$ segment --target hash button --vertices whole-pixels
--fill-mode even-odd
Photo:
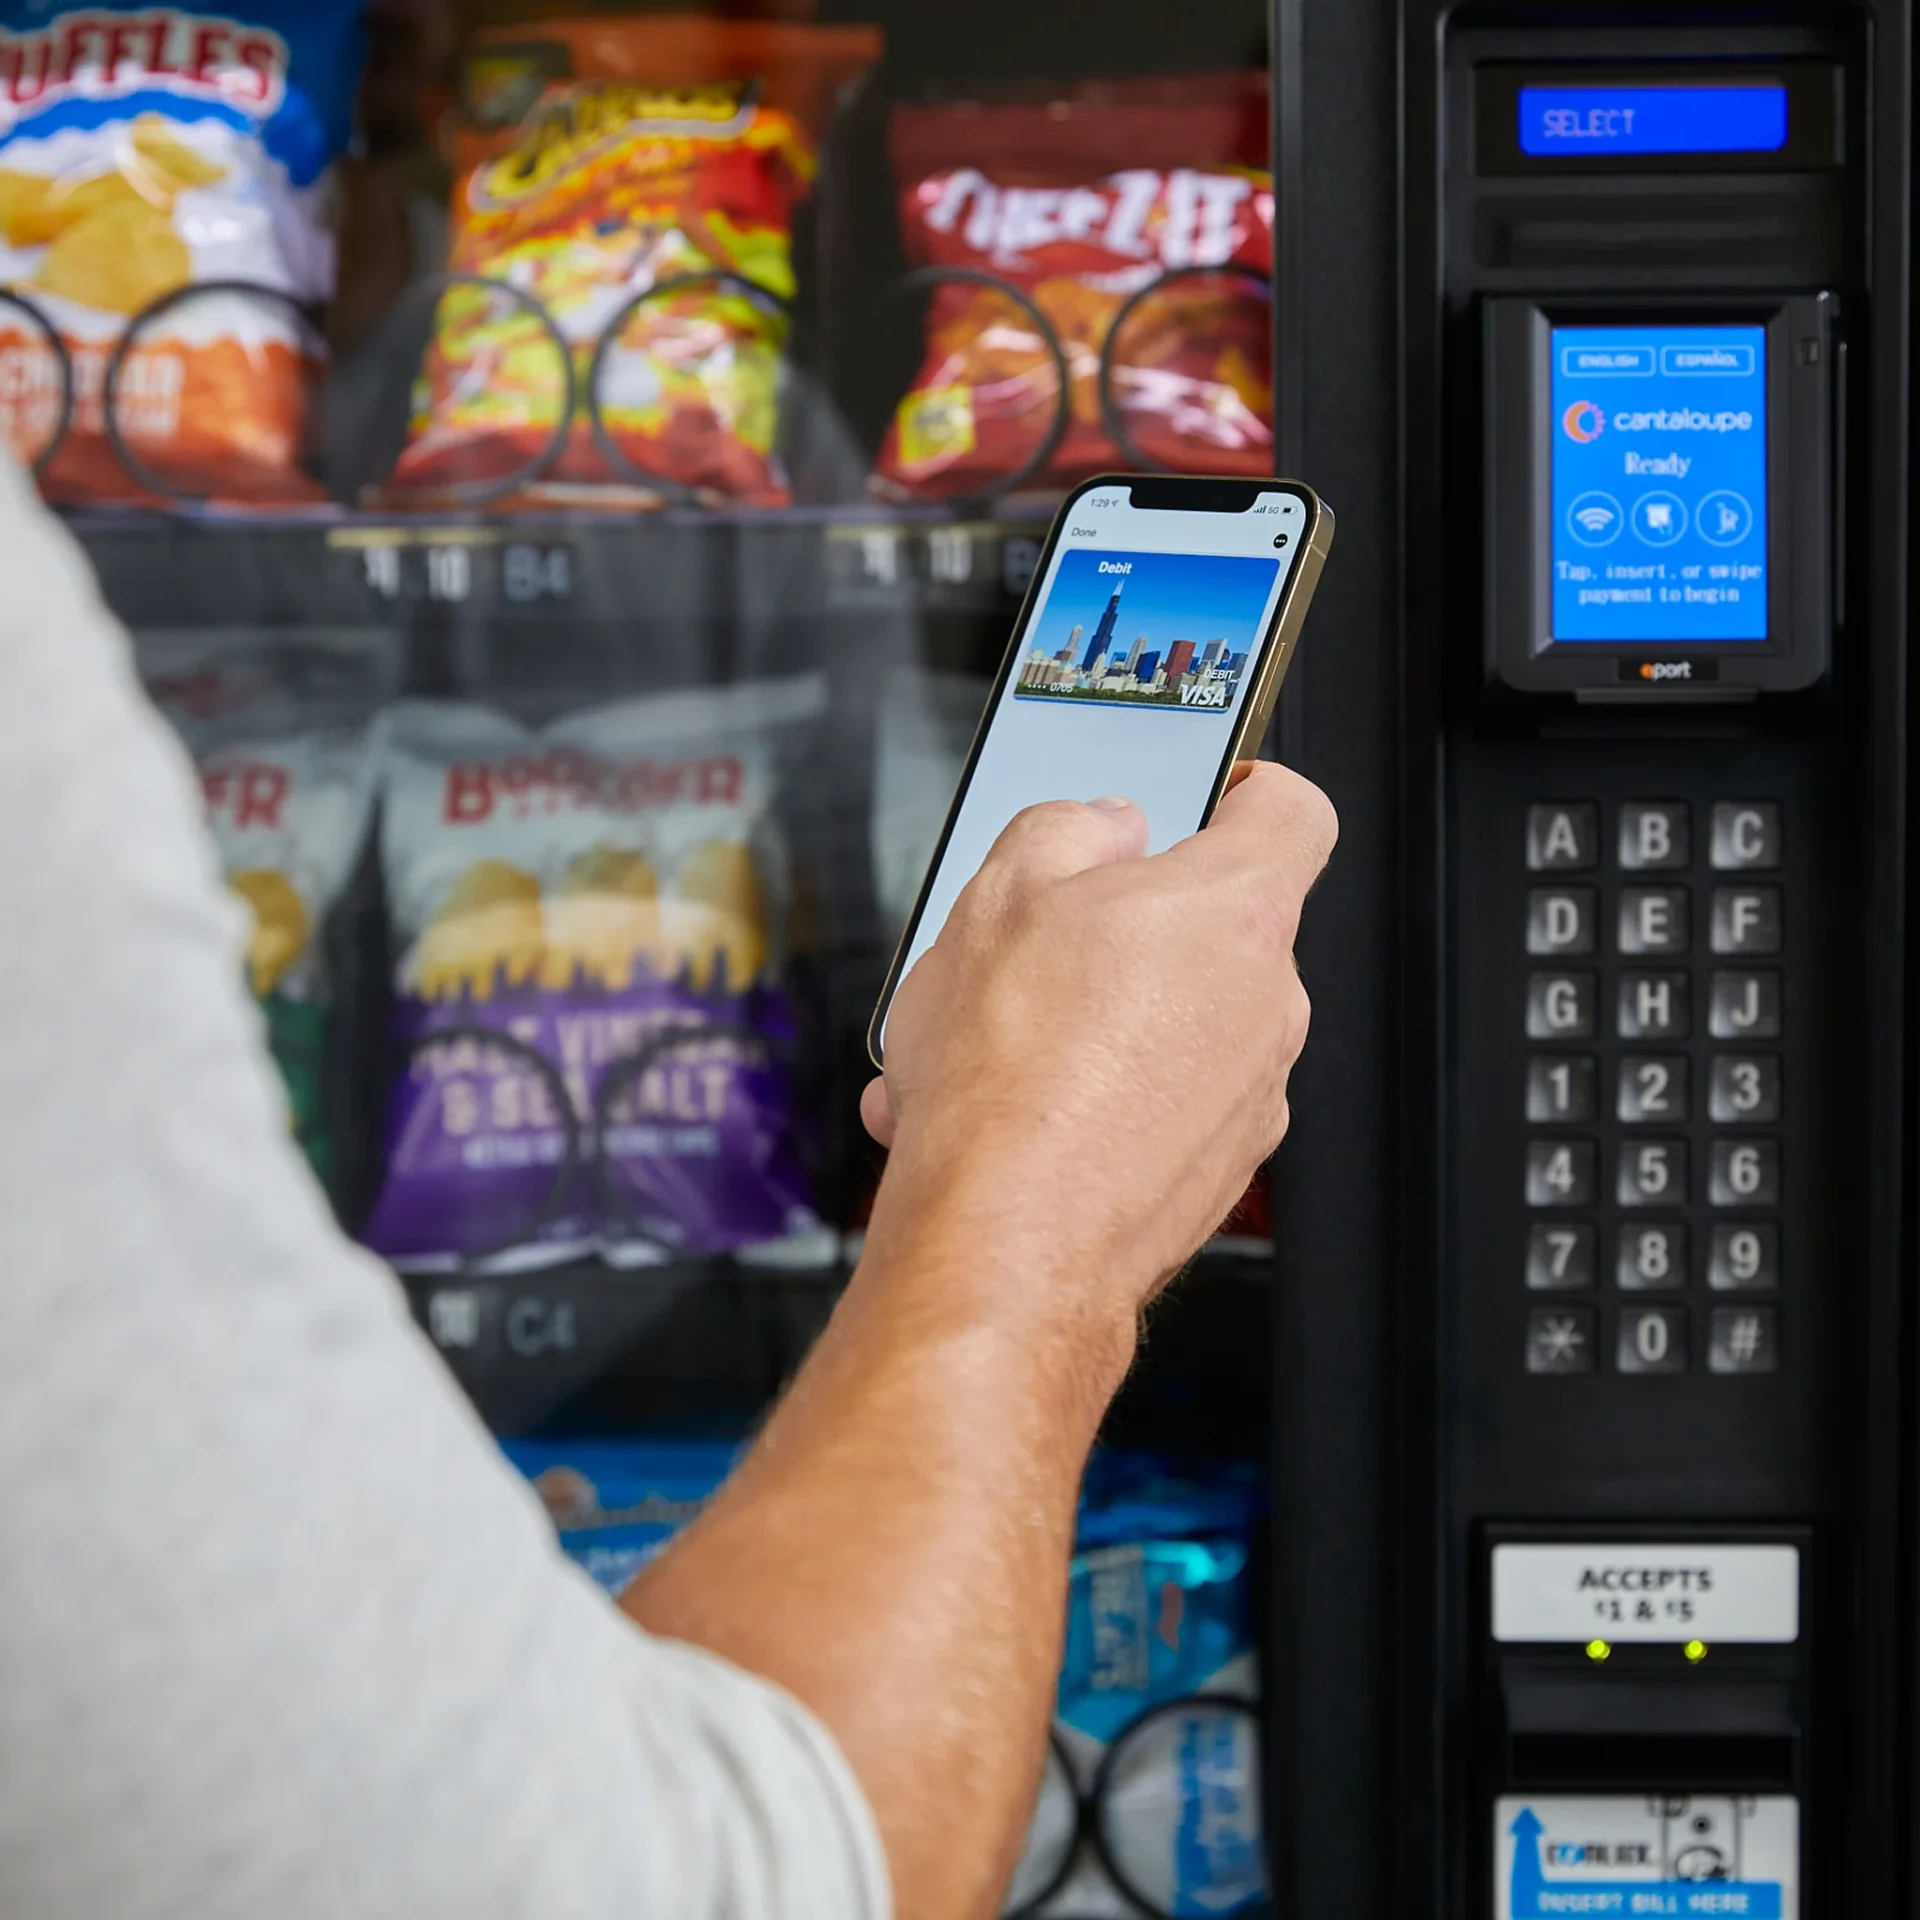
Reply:
[[[1779,1358],[1776,1310],[1768,1307],[1725,1307],[1713,1309],[1710,1329],[1709,1370],[1716,1374],[1770,1374],[1777,1371]]]

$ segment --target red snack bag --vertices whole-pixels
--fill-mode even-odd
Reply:
[[[790,243],[793,211],[812,186],[818,144],[839,88],[880,52],[875,30],[657,15],[494,28],[477,35],[465,72],[469,120],[458,135],[450,271],[469,277],[444,293],[415,395],[412,432],[392,483],[411,494],[525,477],[514,497],[531,504],[660,479],[672,487],[758,504],[784,504],[789,496],[774,448],[780,366],[794,281]]]
[[[936,281],[928,311],[924,360],[890,427],[877,464],[876,490],[897,496],[954,496],[1000,485],[1038,454],[1058,416],[1058,376],[1049,344],[1010,285],[1050,322],[1068,368],[1069,412],[1060,440],[1032,477],[1036,485],[1065,486],[1099,471],[1137,464],[1103,424],[1099,364],[1117,319],[1133,300],[1113,347],[1109,395],[1139,456],[1175,469],[1264,475],[1272,462],[1270,304],[1261,285],[1272,273],[1272,204],[1265,74],[1233,73],[1083,84],[1063,94],[895,109],[890,134],[906,251],[912,265],[994,277]]]

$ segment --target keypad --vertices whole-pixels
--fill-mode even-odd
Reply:
[[[1523,1363],[1528,1374],[1767,1375],[1780,1369],[1786,1149],[1781,1136],[1789,1080],[1782,1054],[1789,891],[1782,878],[1786,824],[1779,802],[1733,796],[1700,804],[1655,797],[1612,804],[1577,799],[1540,801],[1526,810],[1524,951],[1527,957],[1524,1197],[1529,1214],[1523,1281],[1530,1296]]]

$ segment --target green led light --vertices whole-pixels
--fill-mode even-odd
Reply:
[[[1597,1638],[1588,1642],[1585,1649],[1588,1658],[1596,1663],[1606,1661],[1610,1656],[1612,1649],[1609,1643]]]
[[[1706,1643],[1698,1639],[1693,1639],[1686,1643],[1683,1650],[1686,1658],[1690,1663],[1697,1665],[1706,1658],[1709,1650]]]

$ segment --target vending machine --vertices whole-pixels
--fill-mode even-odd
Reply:
[[[1387,1730],[1392,1910],[1534,1920],[1551,1913],[1890,1914],[1911,1911],[1913,1565],[1908,854],[1911,20],[1908,8],[1447,7],[1408,0],[1397,18],[1398,843],[1394,850],[1398,1232],[1392,1284]]]
[[[220,15],[0,3],[0,433],[71,522],[199,772],[294,1135],[345,1230],[389,1262],[429,1340],[551,1509],[563,1548],[613,1591],[701,1507],[835,1305],[882,1165],[857,1123],[866,1024],[1057,498],[1096,471],[1297,475],[1336,508],[1341,529],[1267,746],[1334,796],[1343,832],[1299,943],[1315,1017],[1284,1149],[1155,1313],[1085,1486],[1054,1738],[1009,1915],[1537,1920],[1572,1914],[1892,1920],[1915,1909],[1915,1458],[1909,885],[1912,16],[1906,0],[1768,5],[1303,0],[913,7],[894,0],[235,0]]]

